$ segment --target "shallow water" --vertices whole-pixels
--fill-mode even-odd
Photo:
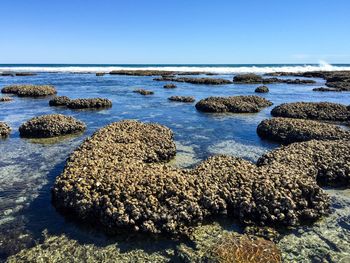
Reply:
[[[48,106],[48,99],[34,99],[13,97],[15,101],[0,103],[0,121],[5,121],[13,128],[10,138],[0,141],[0,258],[4,259],[22,248],[33,246],[35,241],[42,242],[42,231],[47,231],[49,235],[59,235],[64,234],[73,238],[79,238],[84,242],[94,244],[104,235],[70,221],[57,213],[51,204],[50,189],[56,177],[62,171],[65,160],[74,149],[88,136],[98,129],[112,122],[125,119],[135,119],[147,122],[157,122],[167,126],[174,131],[179,156],[171,163],[181,167],[189,167],[214,154],[227,154],[244,158],[254,161],[265,152],[279,146],[277,144],[262,140],[256,135],[256,127],[261,120],[269,118],[272,107],[267,108],[256,114],[209,114],[197,112],[193,104],[171,102],[166,99],[173,95],[194,96],[197,100],[210,96],[255,95],[254,91],[257,85],[227,85],[213,86],[176,83],[177,89],[163,89],[164,82],[153,81],[153,77],[142,77],[107,75],[99,78],[92,74],[44,73],[29,77],[0,77],[0,88],[6,85],[15,83],[48,84],[54,85],[58,91],[58,95],[65,95],[71,98],[106,97],[113,101],[113,108],[99,111],[80,111]],[[19,125],[32,117],[51,113],[59,113],[73,116],[85,122],[88,128],[84,133],[74,137],[68,137],[57,141],[20,139],[18,131]],[[316,79],[317,83],[310,85],[297,85],[275,84],[269,85],[270,93],[261,95],[270,100],[276,105],[286,102],[301,101],[328,101],[346,104],[350,104],[350,93],[312,92],[312,88],[323,86],[324,80]],[[316,256],[310,255],[312,248],[307,242],[320,242],[315,233],[319,225],[313,228],[304,230],[307,235],[289,235],[282,239],[281,247],[288,261],[304,262],[313,261]],[[344,193],[339,190],[332,190],[334,195],[334,205],[345,219],[349,220],[350,210],[343,209],[339,202],[349,204],[348,199],[343,200]],[[332,254],[333,258],[341,258],[342,254],[349,255],[350,249],[343,246],[333,253],[334,247],[325,244],[320,254]],[[152,249],[163,255],[167,249],[172,249],[175,245],[170,240],[152,241]],[[339,224],[340,233],[345,241],[350,239],[349,221],[348,224]],[[137,88],[153,90],[156,94],[152,96],[142,96],[131,91]],[[215,77],[232,79],[233,75],[219,75]],[[127,247],[129,243],[124,240],[122,245]],[[300,249],[308,252],[297,254]]]

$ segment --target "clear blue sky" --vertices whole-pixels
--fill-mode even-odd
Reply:
[[[246,0],[143,0],[94,0],[0,0],[0,63],[308,63],[323,60],[332,63],[350,63],[350,0]]]

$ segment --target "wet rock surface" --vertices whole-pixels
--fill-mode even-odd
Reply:
[[[174,84],[170,83],[165,85],[164,84],[164,88],[168,89],[172,89],[178,87]]]
[[[86,127],[84,123],[72,117],[59,114],[49,114],[51,115],[46,115],[35,117],[24,123],[19,127],[19,132],[22,137],[35,138],[44,138],[53,137],[70,134],[78,133],[84,131]]]
[[[334,121],[350,121],[350,109],[348,109],[346,105],[339,104],[328,102],[296,102],[294,103],[284,103],[272,109],[271,114],[275,117],[283,117],[305,119],[321,120]]]
[[[272,151],[262,156],[258,161],[258,166],[271,165],[277,164],[286,166],[287,168],[299,170],[305,172],[308,176],[313,177],[323,186],[333,186],[337,187],[350,185],[350,141],[346,140],[322,141],[312,140],[307,142],[295,143]]]
[[[268,93],[269,92],[269,88],[266,86],[260,86],[256,88],[255,91],[257,93]]]
[[[83,98],[81,99],[77,99],[69,100],[67,107],[71,109],[99,109],[108,108],[112,107],[112,101],[108,99],[102,98]]]
[[[1,74],[0,72],[0,76],[13,76],[11,77],[20,76],[33,76],[37,75],[36,73],[28,72],[2,72]]]
[[[81,220],[90,222],[108,229],[110,233],[125,230],[148,232],[155,234],[166,233],[176,236],[189,234],[192,228],[207,218],[224,214],[237,219],[243,224],[278,225],[295,225],[318,218],[328,212],[329,198],[316,183],[314,177],[306,175],[303,170],[297,170],[280,164],[266,165],[259,167],[248,161],[226,156],[211,157],[191,170],[180,169],[161,163],[170,160],[175,154],[175,147],[170,130],[163,126],[155,124],[145,124],[134,121],[121,121],[102,128],[80,146],[70,157],[63,172],[56,180],[53,190],[53,201],[59,210],[73,214]]]
[[[190,72],[173,71],[155,70],[114,70],[109,73],[109,74],[114,75],[119,75],[138,76],[165,76],[184,75],[196,75],[205,74],[205,72],[194,72],[196,71]]]
[[[345,139],[350,140],[350,132],[343,129],[337,126],[332,124],[322,123],[317,121],[309,120],[286,118],[282,118],[278,117],[276,118],[264,120],[258,125],[257,130],[258,135],[262,138],[276,141],[281,142],[287,144],[295,142],[299,142],[306,141],[314,139],[319,140],[330,140]]]
[[[10,127],[7,123],[3,122],[0,122],[0,138],[3,138],[9,136],[10,132],[11,132],[11,128]]]
[[[267,107],[272,105],[272,102],[264,98],[257,96],[234,96],[230,97],[211,97],[204,99],[200,100],[196,105],[196,109],[200,111],[207,112],[216,112],[220,113],[224,112],[241,113],[254,113],[259,112],[262,108]]]
[[[98,72],[94,75],[99,76],[103,76],[107,73],[102,72]]]
[[[336,88],[320,87],[318,88],[314,88],[313,91],[324,92],[339,92],[342,90],[337,88]]]
[[[67,106],[70,101],[70,99],[66,96],[57,96],[55,97],[49,101],[49,106]]]
[[[40,97],[54,95],[58,92],[56,90],[53,86],[47,85],[10,85],[3,88],[2,88],[1,92],[4,93],[14,94],[20,97]]]
[[[247,73],[249,74],[244,74],[236,75],[233,79],[233,83],[242,84],[257,84],[261,83],[266,84],[280,83],[291,84],[302,84],[300,85],[306,84],[310,84],[317,83],[313,80],[303,79],[280,79],[275,77],[271,78],[264,78],[260,75],[259,75],[252,73]]]
[[[195,98],[191,96],[172,96],[167,99],[171,101],[181,102],[190,103],[195,102]]]
[[[13,98],[9,97],[0,97],[0,102],[8,102],[13,101]]]
[[[153,91],[142,89],[137,89],[132,92],[137,93],[138,93],[145,96],[148,95],[153,95],[154,93]]]

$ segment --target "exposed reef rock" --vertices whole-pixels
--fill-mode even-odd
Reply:
[[[19,132],[22,137],[33,138],[44,138],[53,137],[70,134],[77,133],[84,131],[86,127],[84,123],[72,117],[59,114],[49,114],[51,115],[46,115],[35,117],[24,123],[19,127]]]
[[[164,85],[164,88],[168,89],[172,89],[178,87],[174,84],[169,83],[169,84]]]
[[[257,132],[259,136],[265,139],[269,139],[287,144],[291,143],[296,142],[306,141],[314,139],[319,140],[327,140],[346,139],[350,140],[350,132],[343,129],[335,125],[325,123],[321,123],[317,121],[309,120],[298,119],[284,118],[274,118],[265,120],[260,123],[257,128]]]
[[[269,92],[269,88],[266,86],[260,86],[256,88],[255,91],[257,93],[268,93]]]
[[[194,75],[207,74],[204,72],[188,72],[174,71],[154,70],[114,70],[109,73],[109,74],[114,75],[120,75],[139,76],[165,76],[184,75]]]
[[[333,88],[324,87],[320,87],[318,88],[314,88],[313,91],[326,92],[338,92],[342,91],[341,89]]]
[[[207,254],[203,257],[206,259],[201,262],[226,263],[231,263],[235,262],[246,263],[278,263],[282,262],[282,254],[278,247],[272,242],[264,239],[246,235],[238,235],[234,233],[226,233],[216,241],[214,245],[208,249]]]
[[[55,97],[49,101],[49,105],[52,106],[67,106],[70,101],[70,99],[66,96],[57,96]]]
[[[8,102],[13,101],[13,98],[9,97],[0,97],[0,102]]]
[[[98,72],[97,71],[96,76],[103,76],[107,73],[102,72]]]
[[[10,85],[3,88],[2,88],[1,92],[4,93],[15,94],[20,97],[40,97],[54,95],[57,93],[55,88],[53,86],[47,85]]]
[[[294,143],[288,146],[282,147],[266,154],[258,160],[258,165],[272,165],[276,164],[281,165],[306,172],[310,177],[315,178],[321,185],[330,186],[350,186],[350,141],[346,140],[323,141],[311,140],[311,141],[299,143]]]
[[[11,132],[11,128],[4,122],[0,122],[0,138],[3,138],[9,136],[10,132]]]
[[[171,101],[181,102],[190,103],[195,102],[195,98],[191,96],[172,96],[167,99]]]
[[[264,78],[261,76],[256,74],[250,73],[246,74],[243,74],[237,75],[233,78],[233,82],[239,84],[257,84],[261,83],[266,84],[280,83],[291,84],[310,84],[317,83],[313,80],[301,79],[289,79],[269,78]]]
[[[137,89],[132,92],[137,93],[138,93],[145,96],[148,95],[153,95],[154,93],[153,91],[142,89]]]
[[[108,108],[112,107],[112,101],[108,99],[102,98],[86,98],[84,99],[77,99],[69,100],[67,107],[71,109],[97,109]]]
[[[162,77],[160,78],[156,78],[153,80],[158,81],[167,81],[182,82],[194,84],[211,85],[215,85],[232,84],[232,81],[224,79],[214,78],[200,78],[182,77],[175,78],[171,77],[172,78],[166,77]]]
[[[271,114],[275,117],[284,117],[304,119],[324,120],[333,121],[350,121],[350,109],[345,105],[335,103],[325,102],[296,102],[294,103],[284,103],[272,109]]]
[[[11,77],[18,76],[33,76],[37,75],[36,73],[28,72],[2,72],[1,74],[0,72],[0,76],[13,76]]]
[[[218,113],[222,112],[243,113],[254,113],[259,112],[262,108],[267,107],[273,105],[270,101],[258,96],[233,96],[231,97],[209,97],[205,99],[200,100],[196,105],[196,109],[200,111],[207,112],[218,112]]]
[[[157,124],[145,124],[135,121],[121,121],[109,125],[101,129],[74,151],[67,161],[64,171],[56,180],[53,190],[53,200],[56,208],[74,215],[81,220],[91,222],[107,229],[111,233],[122,231],[141,231],[155,234],[166,233],[176,236],[189,234],[193,226],[197,225],[207,218],[225,214],[247,224],[272,225],[295,225],[316,219],[328,212],[329,198],[316,183],[314,175],[306,174],[304,170],[276,163],[259,167],[247,160],[225,156],[212,157],[191,170],[172,167],[161,162],[169,161],[175,154],[175,145],[172,139],[172,131],[165,127]],[[340,163],[339,169],[343,169]]]

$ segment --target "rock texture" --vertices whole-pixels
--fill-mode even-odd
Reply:
[[[246,74],[243,74],[237,75],[233,78],[233,82],[239,84],[256,84],[260,83],[267,84],[279,83],[292,84],[310,84],[317,83],[313,80],[303,79],[280,79],[275,77],[271,78],[264,78],[261,76],[256,74],[250,73]]]
[[[173,77],[163,76],[163,77],[153,79],[156,81],[168,81],[181,82],[194,84],[211,85],[217,85],[232,84],[232,81],[224,79],[214,78],[204,78],[184,77],[176,77],[178,78]]]
[[[86,127],[84,123],[72,117],[59,114],[49,114],[51,115],[46,115],[35,117],[24,123],[19,127],[19,132],[22,137],[35,138],[44,138],[53,137],[70,134],[77,133],[84,131]]]
[[[0,97],[0,102],[8,102],[13,100],[13,98],[9,97]]]
[[[145,124],[135,121],[121,121],[109,125],[101,129],[83,143],[69,158],[63,172],[56,180],[53,190],[53,201],[57,208],[77,217],[81,220],[88,221],[107,229],[111,233],[121,231],[140,231],[154,234],[167,233],[175,236],[189,234],[193,226],[198,225],[206,219],[225,214],[245,224],[272,225],[295,225],[318,218],[328,212],[329,198],[316,183],[314,177],[301,170],[277,163],[258,166],[242,159],[225,156],[216,156],[210,158],[191,170],[175,168],[163,163],[175,156],[175,145],[172,139],[172,131],[165,127],[157,124]]]
[[[49,105],[52,106],[67,106],[70,101],[70,99],[66,96],[57,96],[55,97],[49,101]]]
[[[95,109],[108,108],[112,107],[112,101],[108,99],[102,98],[85,98],[83,99],[77,99],[69,100],[67,107],[71,109]]]
[[[0,122],[0,138],[3,138],[9,136],[10,132],[11,132],[11,128],[4,122]]]
[[[266,86],[260,86],[256,88],[255,91],[257,93],[268,93],[269,92],[269,88]]]
[[[142,89],[137,89],[132,92],[137,93],[138,93],[145,96],[148,95],[153,95],[154,93],[153,91]]]
[[[258,135],[263,138],[280,142],[287,144],[291,143],[296,142],[306,141],[314,139],[319,140],[329,140],[346,139],[350,140],[350,132],[343,129],[335,125],[320,122],[311,120],[296,119],[286,118],[274,118],[270,119],[264,120],[258,125],[257,130]]]
[[[221,237],[208,249],[207,254],[204,258],[203,262],[224,263],[231,263],[235,262],[246,263],[278,263],[282,262],[282,254],[278,247],[272,242],[264,239],[246,235],[238,235],[234,233],[227,233]]]
[[[339,104],[327,102],[296,102],[294,103],[284,103],[272,109],[271,114],[275,117],[284,117],[304,119],[322,120],[335,121],[350,121],[350,109],[348,109],[346,105]]]
[[[324,141],[311,140],[311,141],[299,143],[295,143],[285,147],[282,147],[266,154],[258,160],[258,165],[273,165],[275,164],[284,165],[291,168],[306,172],[311,178],[316,178],[321,185],[330,186],[350,186],[350,141],[346,140]]]
[[[55,88],[53,86],[47,85],[11,85],[4,87],[1,91],[2,93],[6,93],[15,94],[20,97],[40,97],[54,95],[57,93]]]
[[[324,87],[320,87],[318,88],[314,88],[313,91],[326,92],[339,92],[342,90],[335,88]]]
[[[178,87],[174,84],[169,83],[169,84],[164,85],[164,88],[168,89],[172,89]]]
[[[259,112],[262,108],[267,107],[273,105],[270,101],[258,96],[233,96],[231,97],[211,97],[204,99],[200,100],[196,105],[196,109],[200,111],[209,112],[222,112],[243,113],[254,113]]]
[[[195,102],[195,98],[191,96],[172,96],[167,99],[171,101],[181,102],[190,103]]]

